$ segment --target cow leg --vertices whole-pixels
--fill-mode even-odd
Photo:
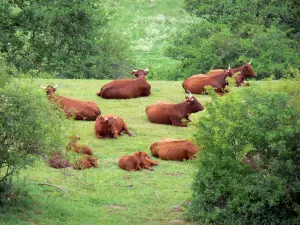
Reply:
[[[135,136],[129,129],[126,124],[124,124],[122,130],[126,132],[128,135],[132,137],[133,136]]]
[[[187,127],[188,126],[187,123],[184,123],[180,121],[176,120],[172,120],[172,125],[177,126],[183,127]]]

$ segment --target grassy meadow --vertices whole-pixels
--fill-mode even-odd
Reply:
[[[40,79],[32,81],[42,85],[64,83],[56,90],[60,95],[83,100],[94,100],[100,108],[102,114],[111,113],[119,114],[125,121],[130,129],[137,136],[131,137],[125,134],[117,139],[97,139],[94,134],[94,121],[78,121],[66,120],[66,135],[75,134],[81,137],[80,143],[90,146],[94,152],[95,157],[99,158],[99,168],[80,171],[69,169],[52,169],[42,160],[37,162],[34,167],[23,171],[16,180],[18,186],[23,190],[17,198],[17,203],[7,207],[0,215],[0,224],[81,224],[187,224],[182,219],[182,212],[172,208],[181,204],[191,197],[191,187],[194,171],[193,162],[187,161],[181,162],[156,160],[160,163],[153,171],[128,172],[118,168],[118,159],[124,155],[129,155],[137,151],[144,151],[150,154],[150,145],[164,137],[183,139],[192,139],[196,124],[201,117],[202,112],[190,115],[192,122],[189,127],[185,128],[150,123],[147,119],[145,112],[146,106],[159,101],[166,101],[177,103],[184,101],[186,95],[181,86],[181,82],[155,81],[150,81],[152,93],[149,97],[125,100],[110,100],[99,98],[95,93],[109,80],[45,80]],[[38,183],[48,183],[61,188],[65,192],[59,192],[56,188],[38,185]],[[207,96],[197,96],[198,100],[204,105],[211,99]]]
[[[111,12],[112,26],[117,28],[122,36],[130,43],[133,54],[131,57],[134,63],[135,69],[144,69],[149,66],[151,66],[149,79],[154,80],[164,80],[168,77],[170,73],[177,73],[175,68],[179,65],[179,61],[173,59],[165,56],[164,53],[165,48],[170,45],[170,41],[173,34],[182,30],[190,23],[200,19],[187,14],[183,9],[183,0],[178,1],[170,0],[161,1],[157,0],[122,0],[105,0],[100,2]]]

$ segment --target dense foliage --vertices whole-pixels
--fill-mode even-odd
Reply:
[[[186,77],[196,73],[205,73],[211,69],[216,68],[226,68],[230,62],[233,67],[243,65],[251,59],[253,59],[254,66],[259,78],[264,78],[273,75],[277,78],[282,77],[289,63],[294,67],[298,67],[300,63],[299,56],[300,49],[299,34],[300,20],[296,16],[298,11],[300,11],[300,5],[295,1],[274,1],[257,1],[250,6],[248,1],[217,1],[195,0],[185,0],[185,9],[189,12],[198,16],[204,20],[189,26],[185,33],[179,33],[174,36],[173,45],[166,50],[167,55],[182,61],[181,68]]]
[[[207,108],[207,114],[199,121],[198,130],[195,136],[199,145],[204,146],[198,161],[198,170],[193,187],[193,198],[188,214],[189,220],[198,221],[202,224],[296,224],[300,217],[300,103],[299,79],[293,80],[281,81],[272,85],[264,83],[264,87],[259,85],[253,87],[241,88],[213,101]]]
[[[0,88],[0,176],[0,204],[4,201],[10,191],[12,178],[20,169],[32,164],[36,156],[40,156],[49,151],[60,149],[61,143],[64,136],[62,132],[63,126],[63,116],[60,110],[56,110],[55,106],[50,104],[43,91],[38,88],[30,81],[22,81],[14,80],[9,83],[2,81]],[[1,76],[6,74],[1,71]]]
[[[47,1],[47,0],[12,1],[0,0],[0,14],[2,17],[0,24],[1,33],[0,36],[0,51],[8,53],[8,61],[12,63],[22,72],[32,71],[37,72],[51,72],[55,77],[80,78],[103,78],[119,76],[129,64],[127,58],[129,50],[124,40],[119,37],[116,31],[113,31],[109,24],[109,15],[97,1],[77,0],[68,1],[64,0]]]

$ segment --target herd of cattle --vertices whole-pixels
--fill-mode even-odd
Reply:
[[[197,74],[190,77],[182,83],[183,88],[190,95],[185,97],[185,101],[177,104],[173,104],[168,102],[159,102],[146,107],[146,114],[148,118],[152,123],[165,124],[176,126],[186,127],[190,121],[189,116],[194,113],[204,110],[204,106],[192,95],[206,93],[205,86],[212,86],[217,94],[222,95],[226,92],[224,89],[228,84],[225,78],[235,76],[236,86],[249,85],[249,83],[244,83],[245,78],[250,77],[257,76],[250,62],[240,67],[231,69],[223,69],[213,70],[205,74]],[[118,116],[111,114],[102,115],[98,106],[92,101],[83,101],[61,96],[55,92],[58,85],[54,86],[48,85],[45,89],[48,99],[62,109],[67,117],[71,117],[77,120],[95,121],[94,130],[96,138],[116,138],[124,132],[130,136],[134,136],[127,126],[124,120]],[[136,79],[123,79],[115,80],[103,86],[97,95],[105,99],[125,99],[149,96],[151,93],[151,85],[145,80],[149,70],[131,70]],[[199,148],[194,144],[186,140],[179,140],[167,138],[151,145],[150,149],[153,156],[166,160],[183,160],[193,159]],[[124,156],[119,159],[119,167],[128,171],[134,170],[149,169],[153,165],[158,165],[158,162],[152,161],[146,152],[137,152],[130,156]],[[88,156],[82,157],[87,161],[83,162],[80,161],[72,167],[79,169],[97,167],[97,159],[92,157],[93,151],[86,146],[78,145],[76,138],[70,141],[67,148],[72,149],[78,153],[85,154]],[[50,163],[51,167],[59,168],[61,163],[65,167],[70,165],[64,161],[57,163],[59,160],[53,161],[56,163]],[[54,154],[51,159],[55,159],[60,156]],[[88,166],[82,166],[82,164],[88,164]]]

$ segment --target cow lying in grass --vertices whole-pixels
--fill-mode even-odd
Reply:
[[[108,115],[104,115],[98,116],[98,117],[95,122],[94,129],[94,131],[96,135],[96,137],[101,139],[104,138],[118,138],[118,136],[123,134],[123,132],[126,132],[130,137],[134,136],[132,132],[129,129],[123,119],[118,116],[116,116],[113,114],[106,114]]]
[[[163,124],[167,124],[176,126],[187,127],[188,125],[187,123],[192,121],[189,118],[189,117],[191,113],[195,113],[203,110],[204,106],[200,104],[198,100],[190,93],[190,97],[186,96],[186,101],[182,102],[183,103],[174,104],[166,102],[160,102],[146,107],[146,113],[149,120],[154,123]],[[182,122],[182,118],[187,120],[186,122]]]
[[[99,107],[92,101],[86,101],[78,100],[61,96],[56,93],[56,89],[59,85],[53,86],[49,85],[46,87],[40,87],[45,89],[48,98],[51,102],[56,104],[64,111],[65,115],[69,118],[73,118],[76,120],[81,120],[94,121],[101,113]]]
[[[149,155],[145,152],[136,152],[131,156],[124,156],[120,158],[118,164],[120,168],[125,170],[128,171],[133,171],[145,169],[151,170],[150,166],[151,167],[153,165],[158,165],[159,163],[151,160]]]
[[[199,148],[193,143],[187,140],[181,140],[165,138],[166,139],[163,139],[158,142],[153,143],[150,148],[150,150],[153,156],[165,160],[170,160],[183,161],[184,159],[188,160],[193,159],[195,158],[195,154],[199,151]]]
[[[68,145],[67,146],[67,150],[76,152],[77,153],[91,155],[93,155],[93,153],[92,149],[85,145],[80,145],[82,144],[77,143],[81,138],[75,135],[68,137],[69,141]]]
[[[148,73],[148,68],[145,70],[134,70],[132,71],[132,75],[136,76],[136,79],[121,79],[112,81],[109,83],[104,85],[99,92],[95,93],[99,96],[103,98],[110,99],[127,99],[140,97],[145,96],[149,96],[151,92],[151,85],[146,81],[146,77]]]
[[[68,136],[69,142],[66,148],[66,154],[63,155],[62,153],[58,152],[52,152],[49,157],[48,162],[49,165],[54,168],[60,168],[73,167],[73,169],[79,170],[86,169],[94,167],[98,168],[98,159],[93,157],[93,151],[87,146],[81,145],[76,142],[81,138],[77,136],[76,135]],[[75,151],[77,153],[75,157],[76,157],[75,161],[73,163],[69,162],[67,158],[71,158],[73,157],[68,157],[68,155],[73,153],[74,155]]]

